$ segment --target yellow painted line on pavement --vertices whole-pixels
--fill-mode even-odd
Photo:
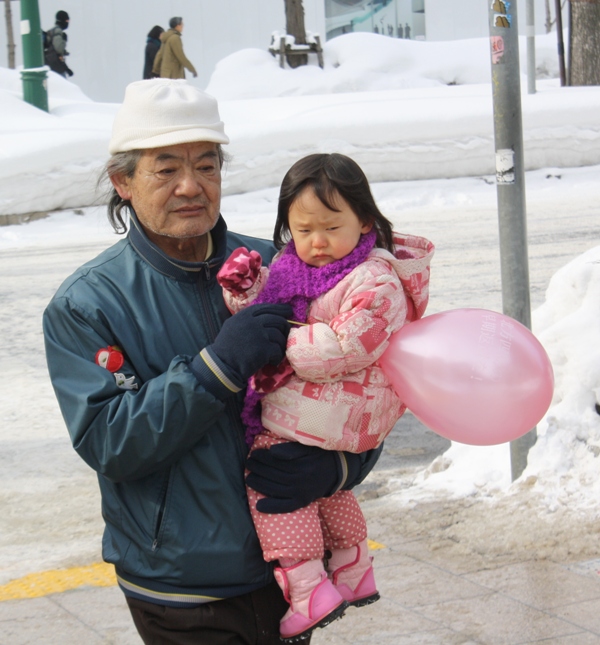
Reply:
[[[98,563],[87,566],[64,569],[51,570],[29,574],[21,578],[13,580],[4,585],[0,586],[0,602],[9,600],[30,599],[70,590],[85,586],[105,587],[117,585],[114,566],[106,563]]]
[[[30,599],[71,590],[84,586],[107,587],[116,585],[117,581],[113,565],[105,563],[96,563],[88,566],[51,570],[29,574],[21,578],[13,580],[6,584],[0,586],[0,602],[11,600]],[[384,545],[369,539],[368,546],[370,550],[379,550],[387,547]]]

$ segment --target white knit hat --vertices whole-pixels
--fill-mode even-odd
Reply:
[[[203,141],[227,144],[229,140],[224,131],[224,125],[220,118],[216,99],[181,79],[177,80],[159,78],[134,82],[127,86],[124,101],[115,117],[109,148],[110,154],[132,150],[161,147],[185,143]]]

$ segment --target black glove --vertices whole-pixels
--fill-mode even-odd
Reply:
[[[360,455],[346,452],[336,452],[294,442],[288,442],[274,445],[269,449],[257,449],[251,453],[246,466],[250,472],[246,478],[248,486],[267,497],[257,502],[257,510],[264,513],[286,513],[294,511],[307,505],[316,499],[329,496],[342,487],[348,487],[356,480],[360,473],[362,462]]]
[[[228,369],[232,371],[240,382],[244,383],[261,368],[267,364],[278,365],[285,356],[287,340],[291,325],[288,321],[293,315],[292,307],[287,304],[258,304],[249,306],[225,321],[215,341],[205,349],[215,355]]]

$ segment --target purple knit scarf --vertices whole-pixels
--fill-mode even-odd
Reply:
[[[313,300],[335,287],[341,280],[366,259],[375,245],[376,239],[376,232],[373,230],[362,236],[354,250],[343,258],[321,267],[314,267],[307,264],[298,257],[293,240],[289,242],[278,260],[271,265],[267,284],[252,304],[267,303],[289,303],[293,309],[293,320],[302,323],[306,321],[310,304]],[[261,400],[264,395],[256,392],[249,383],[241,416],[246,428],[246,443],[251,446],[255,436],[264,430],[261,421]]]

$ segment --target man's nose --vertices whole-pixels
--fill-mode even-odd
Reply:
[[[203,192],[203,187],[200,176],[192,169],[184,169],[178,179],[176,190],[176,194],[189,197],[195,196]]]

